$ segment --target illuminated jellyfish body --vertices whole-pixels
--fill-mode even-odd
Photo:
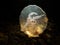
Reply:
[[[26,7],[22,10],[22,11],[19,17],[21,30],[23,32],[27,35],[29,36],[27,37],[39,37],[39,35],[43,33],[43,32],[46,28],[48,20],[48,19],[45,12],[38,6],[34,5],[30,5]]]

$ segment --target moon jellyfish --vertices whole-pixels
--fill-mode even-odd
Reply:
[[[22,10],[20,15],[19,18],[20,23],[21,31],[27,35],[29,37],[39,37],[39,35],[43,33],[47,26],[48,20],[48,19],[45,12],[42,10],[42,8],[36,5],[29,5],[27,6]]]

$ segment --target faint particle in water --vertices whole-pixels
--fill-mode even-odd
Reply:
[[[51,35],[47,34],[45,35],[49,38],[51,38]]]
[[[19,18],[21,30],[23,32],[27,35],[29,36],[27,37],[39,37],[39,35],[43,33],[43,32],[46,28],[48,21],[48,19],[45,12],[42,10],[42,8],[36,5],[29,5],[22,10],[20,15]]]

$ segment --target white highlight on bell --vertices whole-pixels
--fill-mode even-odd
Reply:
[[[33,14],[37,15],[39,15],[35,12],[31,12],[28,16],[35,15]]]
[[[43,16],[44,16],[44,14],[42,15],[38,15],[36,12],[32,12],[29,14],[27,19],[29,19],[33,20],[41,18]],[[33,17],[34,18],[30,17],[33,15],[37,15]]]
[[[39,15],[35,12],[32,12],[28,15],[27,20],[29,19],[31,21],[36,21],[36,19],[38,19],[42,17],[43,16],[45,15],[43,14],[44,15]],[[28,22],[26,22],[25,26],[29,25],[28,24]],[[34,17],[30,17],[33,15],[36,15]]]
[[[32,18],[34,19],[38,19],[42,17],[43,16],[45,15],[39,15],[41,16],[36,16]]]

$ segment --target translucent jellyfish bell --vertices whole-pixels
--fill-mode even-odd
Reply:
[[[29,36],[27,37],[39,37],[39,35],[43,33],[43,32],[46,28],[48,20],[48,19],[45,12],[38,6],[36,5],[29,5],[22,10],[19,18],[20,22],[21,31],[25,33],[27,35]]]

